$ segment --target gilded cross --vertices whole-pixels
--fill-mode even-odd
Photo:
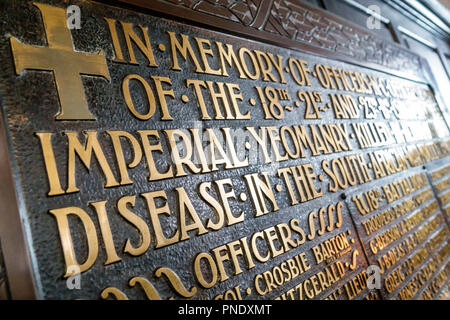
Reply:
[[[110,79],[109,73],[103,51],[96,53],[79,52],[74,50],[70,31],[67,27],[66,18],[66,10],[45,4],[33,3],[40,11],[42,15],[48,47],[43,47],[24,44],[20,42],[15,38],[11,37],[10,40],[15,66],[15,70],[18,75],[25,69],[45,70],[53,72],[59,97],[60,105],[60,111],[56,118],[58,120],[93,120],[95,118],[89,110],[84,91],[84,89],[81,79],[81,74],[86,75],[101,76],[108,80]]]

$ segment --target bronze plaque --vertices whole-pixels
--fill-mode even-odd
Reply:
[[[416,55],[329,14],[296,1],[118,1],[114,6],[92,1],[7,1],[0,3],[0,68],[2,173],[0,236],[12,298],[69,299],[210,299],[238,300],[259,299],[303,300],[312,299],[435,299],[447,296],[450,181],[448,115],[435,92],[425,61]]]

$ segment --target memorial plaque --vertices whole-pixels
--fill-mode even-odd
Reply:
[[[6,1],[0,3],[0,69],[2,171],[0,237],[12,298],[65,299],[279,299],[283,300],[432,299],[448,297],[448,267],[450,147],[448,116],[423,59],[408,50],[384,40],[330,14],[297,1],[119,1],[113,4],[90,1]]]

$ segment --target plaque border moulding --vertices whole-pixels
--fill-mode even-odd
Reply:
[[[382,38],[354,24],[326,11],[312,6],[298,0],[149,0],[117,0],[113,1],[95,0],[97,2],[105,3],[116,6],[129,6],[150,11],[157,14],[216,30],[291,49],[355,64],[419,82],[428,82],[424,68],[426,62],[422,57],[400,45]]]

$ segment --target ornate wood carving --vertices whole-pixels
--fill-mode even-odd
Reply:
[[[401,47],[361,28],[345,21],[329,13],[310,6],[297,0],[158,0],[147,4],[146,7],[156,6],[156,3],[179,7],[189,10],[199,12],[213,16],[218,19],[223,19],[278,36],[347,56],[361,62],[371,62],[388,68],[402,71],[407,70],[416,75],[421,75],[421,64],[420,57]],[[135,3],[140,1],[123,1],[130,3]],[[209,23],[204,21],[198,21],[204,23]]]

